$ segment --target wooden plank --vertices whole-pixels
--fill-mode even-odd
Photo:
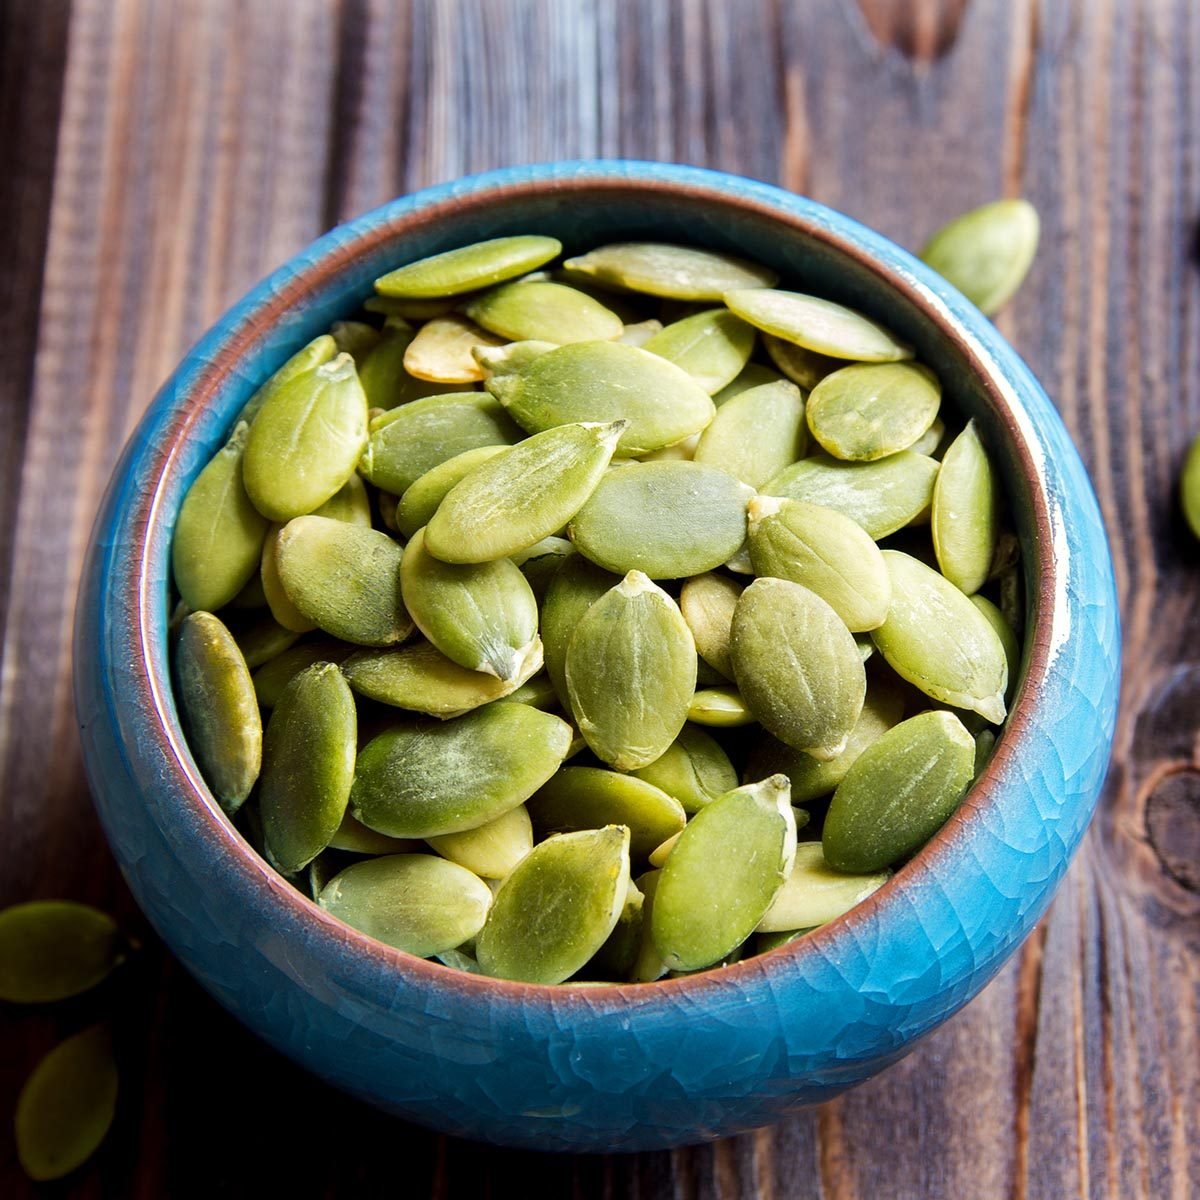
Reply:
[[[414,1195],[465,1196],[523,1193],[588,1197],[1188,1196],[1200,1174],[1200,893],[1195,864],[1200,835],[1196,550],[1175,514],[1173,484],[1187,440],[1200,426],[1200,321],[1194,252],[1200,159],[1192,144],[1199,114],[1200,15],[1189,0],[807,0],[404,0],[73,0],[67,37],[67,4],[9,4],[0,15],[0,121],[17,170],[0,183],[0,219],[18,252],[0,285],[17,317],[0,371],[0,612],[4,613],[0,716],[0,901],[61,893],[100,902],[139,922],[100,841],[81,777],[68,682],[68,638],[78,565],[98,496],[127,430],[187,344],[252,282],[327,226],[415,186],[506,163],[601,154],[692,161],[779,182],[841,208],[912,247],[954,212],[998,194],[1029,194],[1043,215],[1043,251],[1029,284],[1001,323],[1048,387],[1082,448],[1114,536],[1129,657],[1115,764],[1101,815],[1044,927],[983,995],[896,1068],[831,1105],[719,1145],[632,1157],[554,1158],[486,1149],[401,1125],[326,1089],[252,1040],[151,943],[136,988],[116,994],[131,1055],[120,1126],[75,1193],[82,1195],[368,1195],[399,1182]],[[72,1014],[19,1017],[20,1038],[0,1039],[0,1092],[8,1095]],[[0,1195],[24,1193],[10,1153],[0,1138]],[[285,1144],[315,1148],[294,1158],[268,1152]]]

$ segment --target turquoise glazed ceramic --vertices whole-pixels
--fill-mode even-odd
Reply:
[[[197,980],[256,1033],[330,1082],[408,1119],[456,1134],[533,1148],[583,1151],[664,1147],[737,1133],[835,1095],[894,1062],[983,988],[1043,914],[1091,816],[1111,749],[1119,664],[1118,616],[1107,541],[1091,486],[1059,417],[1028,369],[984,317],[947,284],[889,241],[823,206],[757,182],[679,166],[628,161],[528,166],[475,177],[398,200],[326,235],[262,283],[202,338],[161,391],[125,449],[97,522],[79,599],[75,648],[76,696],[86,762],[101,820],[131,888],[155,927]],[[294,351],[369,296],[373,279],[395,266],[469,241],[522,232],[555,234],[572,254],[613,239],[651,238],[703,244],[772,264],[790,285],[858,306],[895,329],[940,373],[951,400],[980,421],[1013,498],[1030,583],[1023,673],[1011,718],[985,774],[944,829],[884,888],[845,917],[798,942],[712,973],[636,987],[542,988],[461,974],[374,943],[325,914],[260,861],[222,814],[202,781],[181,734],[167,671],[168,552],[180,500],[250,394]]]

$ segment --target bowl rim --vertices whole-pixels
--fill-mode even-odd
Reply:
[[[132,533],[138,570],[133,635],[139,649],[135,687],[144,686],[151,702],[136,707],[155,718],[138,724],[176,776],[169,781],[201,817],[208,850],[236,868],[265,904],[283,904],[295,919],[371,966],[383,967],[414,983],[476,992],[489,1002],[523,1004],[533,1001],[584,1002],[590,1011],[694,993],[799,964],[855,933],[854,929],[906,900],[901,884],[927,876],[945,859],[981,808],[993,802],[1005,768],[1014,761],[1028,732],[1051,665],[1052,622],[1062,569],[1056,560],[1047,484],[1019,394],[1037,381],[981,312],[907,251],[844,214],[775,186],[728,173],[650,161],[594,160],[553,162],[484,172],[402,196],[335,228],[287,261],[221,316],[185,357],[159,397],[173,391],[166,449],[155,464],[150,487],[137,497],[125,524]],[[1029,489],[1033,537],[1024,540],[1026,595],[1032,598],[1019,683],[992,757],[947,822],[889,881],[842,916],[793,941],[721,968],[643,983],[612,982],[540,984],[498,979],[453,969],[388,946],[340,921],[281,877],[254,850],[216,802],[168,717],[169,668],[153,662],[151,633],[163,600],[151,572],[152,526],[164,519],[164,489],[183,446],[228,372],[230,362],[251,355],[262,331],[364,253],[438,220],[523,195],[615,196],[650,192],[733,209],[776,223],[853,261],[934,324],[979,381]],[[1001,360],[1006,357],[1027,376],[1011,378]],[[197,364],[199,368],[178,391],[171,386]]]

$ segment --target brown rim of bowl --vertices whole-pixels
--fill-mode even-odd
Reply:
[[[930,871],[980,808],[992,800],[1000,771],[1016,757],[1049,663],[1050,621],[1058,571],[1049,548],[1053,543],[1047,499],[1029,447],[1010,406],[1014,389],[987,369],[969,333],[948,321],[938,299],[922,284],[894,273],[849,239],[801,216],[767,203],[694,184],[683,185],[652,178],[631,180],[615,172],[611,179],[583,176],[499,184],[449,198],[382,222],[336,248],[290,281],[230,340],[220,361],[208,364],[191,386],[189,403],[180,405],[170,426],[168,449],[161,454],[154,486],[140,497],[133,513],[140,545],[136,634],[142,650],[141,667],[156,719],[151,730],[165,759],[176,764],[179,787],[205,815],[215,849],[224,851],[253,886],[264,889],[299,921],[313,923],[345,950],[435,986],[459,987],[515,1002],[543,999],[559,1003],[608,1001],[620,1004],[731,983],[822,951],[834,940],[897,900],[901,886]],[[884,885],[847,913],[795,941],[722,968],[710,968],[691,975],[645,983],[533,984],[470,974],[400,951],[361,933],[326,912],[281,877],[248,844],[216,802],[165,717],[165,702],[148,648],[161,593],[149,586],[149,531],[161,508],[164,482],[201,411],[221,385],[229,360],[245,356],[261,333],[316,287],[336,274],[358,256],[444,217],[487,208],[514,195],[565,193],[602,195],[658,193],[736,209],[821,243],[855,261],[923,314],[956,348],[978,379],[1009,439],[1031,495],[1034,530],[1032,565],[1037,582],[1024,676],[990,760],[954,813],[925,846]]]

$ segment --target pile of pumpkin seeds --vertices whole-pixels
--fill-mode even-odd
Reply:
[[[183,501],[174,536],[173,658],[179,708],[194,757],[213,794],[270,864],[331,914],[390,946],[470,972],[533,983],[649,981],[727,964],[791,940],[839,916],[880,887],[950,816],[989,757],[1017,675],[1023,589],[1018,550],[983,428],[943,403],[942,383],[899,336],[865,315],[821,297],[782,288],[774,270],[708,249],[645,242],[603,245],[565,261],[557,239],[534,235],[497,238],[417,261],[381,277],[360,311],[305,346],[254,395]],[[1031,260],[1037,219],[1023,202],[1003,202],[962,218],[932,241],[926,256],[988,310],[1007,299]]]

